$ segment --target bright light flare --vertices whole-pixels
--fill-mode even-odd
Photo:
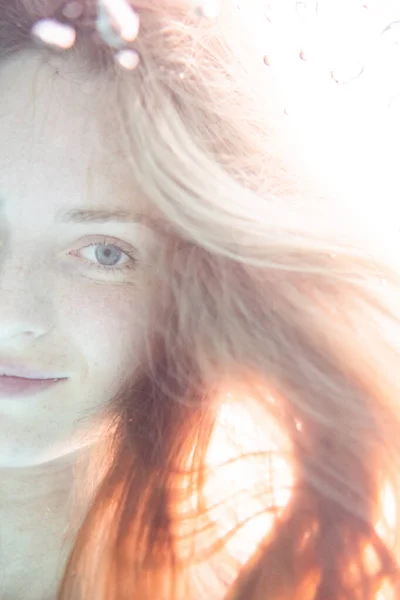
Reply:
[[[241,563],[246,562],[273,526],[277,510],[282,509],[290,499],[293,480],[292,468],[288,459],[289,445],[285,437],[272,421],[263,414],[254,413],[250,408],[255,404],[250,398],[233,401],[231,396],[231,401],[222,406],[216,429],[209,448],[207,463],[212,473],[207,482],[204,493],[213,509],[209,512],[222,538],[238,525],[238,532],[227,542],[226,549]]]
[[[374,234],[379,226],[381,238],[390,234],[397,240],[400,220],[398,165],[400,128],[400,0],[303,0],[244,0],[239,2],[241,21],[256,54],[267,64],[260,73],[261,84],[265,86],[267,98],[273,96],[273,112],[268,105],[268,119],[276,123],[285,149],[286,167],[312,181],[314,191],[319,187],[322,196],[330,194],[342,203],[344,213],[355,219],[361,214],[369,233]]]
[[[230,395],[230,401],[222,406],[217,426],[208,452],[207,463],[213,473],[207,482],[204,492],[211,510],[209,515],[216,526],[218,535],[223,538],[239,525],[238,531],[228,539],[225,548],[240,566],[248,561],[272,528],[277,515],[288,504],[295,481],[295,475],[291,462],[291,450],[289,441],[273,420],[267,418],[251,399],[242,397],[234,400]],[[392,549],[396,538],[397,522],[396,501],[392,488],[387,484],[382,491],[382,514],[376,525],[377,532]],[[377,558],[370,548],[365,548],[366,558],[373,573],[377,567]],[[377,600],[394,600],[389,586],[383,585]],[[246,453],[250,455],[224,465],[229,461]],[[276,506],[279,512],[268,511],[268,507]],[[302,426],[299,422],[297,430],[302,431]]]

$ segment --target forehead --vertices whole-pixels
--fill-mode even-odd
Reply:
[[[133,183],[128,166],[123,157],[115,124],[111,122],[112,111],[108,110],[105,103],[105,82],[89,77],[73,65],[56,58],[52,61],[45,61],[39,56],[25,54],[3,63],[0,68],[0,195],[8,194],[20,198],[28,196],[36,200],[43,197],[63,198],[85,196],[85,201],[93,197],[98,204],[98,194],[111,196],[129,190]]]

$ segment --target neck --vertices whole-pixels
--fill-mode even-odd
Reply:
[[[44,592],[48,589],[52,589],[52,581],[65,561],[71,546],[71,539],[69,535],[69,505],[73,479],[73,469],[77,456],[71,455],[48,463],[30,467],[18,468],[0,468],[0,521],[1,525],[0,538],[1,549],[0,558],[0,570],[2,577],[0,588],[0,595],[17,599],[28,598],[34,599],[48,597]]]
[[[45,503],[65,495],[71,487],[74,466],[78,457],[78,452],[45,463],[28,467],[22,467],[0,468],[0,510],[12,508],[19,511],[36,508],[43,510]]]

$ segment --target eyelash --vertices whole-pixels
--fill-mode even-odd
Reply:
[[[126,248],[120,241],[117,245],[115,242],[116,241],[109,238],[102,238],[83,247],[82,249],[100,245],[111,246],[119,250],[124,254],[128,256],[130,260],[122,266],[118,267],[109,266],[105,266],[99,265],[87,259],[81,258],[89,267],[89,268],[94,269],[98,272],[105,273],[103,272],[120,273],[126,271],[132,270],[136,265],[137,261],[137,257],[135,253],[132,249]],[[71,254],[75,254],[78,252],[74,252]]]

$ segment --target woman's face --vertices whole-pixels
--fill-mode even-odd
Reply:
[[[148,294],[143,265],[153,234],[144,224],[129,220],[76,221],[66,217],[68,212],[82,210],[109,212],[121,209],[135,215],[143,212],[143,206],[130,186],[127,171],[112,149],[112,138],[105,138],[91,110],[96,93],[94,86],[60,63],[58,73],[54,67],[42,64],[32,55],[1,65],[0,133],[0,365],[24,366],[45,373],[55,373],[67,378],[44,390],[15,396],[0,391],[0,467],[35,465],[69,453],[80,446],[80,434],[88,428],[85,419],[110,400],[121,384],[123,378],[137,367],[141,339],[143,306]]]

